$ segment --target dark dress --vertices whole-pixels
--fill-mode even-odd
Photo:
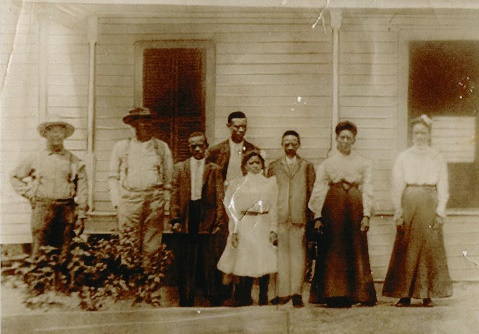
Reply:
[[[318,167],[316,181],[309,207],[318,218],[317,210],[321,208],[322,221],[325,225],[325,232],[318,241],[318,253],[311,287],[309,303],[332,304],[336,300],[341,300],[347,305],[358,303],[376,304],[377,299],[370,267],[368,251],[367,233],[360,230],[361,221],[364,215],[370,215],[370,208],[372,203],[370,183],[371,179],[371,166],[367,160],[356,155],[346,156],[339,153]],[[363,207],[363,198],[368,203],[365,211]],[[324,198],[323,192],[327,192]]]
[[[444,215],[448,194],[447,167],[442,157],[432,148],[419,149],[414,146],[399,155],[393,170],[393,200],[396,207],[395,218],[403,217],[404,223],[404,231],[397,233],[387,274],[382,292],[384,296],[400,298],[412,297],[420,299],[448,297],[452,295],[452,285],[449,275],[443,237],[442,226],[432,228],[437,214]]]

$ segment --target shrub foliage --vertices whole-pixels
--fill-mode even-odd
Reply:
[[[131,235],[131,231],[126,231],[122,237],[121,244],[118,236],[88,241],[78,236],[74,237],[71,247],[71,257],[66,263],[59,263],[59,249],[52,247],[42,247],[42,254],[33,260],[29,255],[16,261],[15,265],[14,277],[24,282],[26,286],[26,296],[24,303],[31,308],[36,308],[49,304],[61,303],[50,296],[77,294],[79,298],[81,308],[87,310],[100,310],[107,302],[125,300],[130,301],[134,304],[144,303],[156,306],[160,305],[160,291],[166,271],[172,262],[173,255],[171,251],[165,249],[164,244],[155,255],[149,258],[148,265],[144,265],[141,257]]]

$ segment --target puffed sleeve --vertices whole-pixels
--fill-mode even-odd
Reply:
[[[278,217],[277,208],[278,188],[276,178],[275,176],[271,176],[269,179],[270,185],[270,204],[269,213],[271,221],[271,225],[270,230],[273,232],[277,233],[278,227]]]
[[[308,206],[310,210],[314,213],[314,218],[320,218],[322,209],[326,195],[329,189],[329,178],[326,173],[325,166],[325,161],[317,167],[316,172],[316,177],[312,191]]]
[[[446,215],[446,205],[449,198],[448,178],[447,163],[440,153],[437,157],[437,162],[439,165],[439,178],[436,187],[437,187],[438,205],[436,210],[436,214],[444,218]]]
[[[224,207],[229,219],[229,233],[237,233],[237,225],[241,219],[241,213],[237,203],[235,203],[235,195],[242,183],[237,182],[241,179],[237,179],[232,181],[228,187],[225,194],[224,203]]]
[[[372,163],[368,160],[366,165],[363,171],[362,180],[362,187],[361,185],[362,190],[363,212],[363,216],[371,217],[373,207],[374,203],[373,189],[372,172]]]
[[[402,195],[406,185],[405,175],[404,170],[404,155],[403,153],[399,155],[394,164],[392,172],[392,199],[395,211],[394,214],[394,220],[400,219],[403,215],[402,202]]]

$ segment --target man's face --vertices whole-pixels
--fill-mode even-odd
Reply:
[[[195,160],[200,160],[204,158],[205,157],[205,153],[208,146],[207,144],[204,136],[197,136],[189,139],[189,149],[191,156],[193,156]]]
[[[45,131],[44,135],[50,145],[55,146],[59,146],[63,144],[64,140],[66,137],[66,129],[64,126],[60,125],[52,125],[48,127],[47,127]]]
[[[231,138],[233,142],[238,143],[242,141],[243,141],[247,128],[247,119],[245,118],[233,118],[229,124],[227,124],[227,126],[230,130],[231,134]]]
[[[136,136],[138,140],[143,141],[149,140],[150,139],[152,135],[152,131],[151,120],[147,118],[139,118],[133,122],[132,125],[134,127]]]
[[[295,157],[297,153],[298,148],[300,147],[300,143],[298,138],[294,135],[288,135],[282,138],[282,146],[286,155],[291,158]]]
[[[349,130],[342,130],[337,136],[336,138],[337,146],[338,151],[346,155],[350,154],[351,153],[351,149],[353,145],[355,142],[355,137],[353,133]]]

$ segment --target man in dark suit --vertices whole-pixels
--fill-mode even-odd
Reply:
[[[243,172],[241,169],[241,161],[244,156],[251,151],[256,150],[260,151],[256,146],[246,141],[244,138],[247,128],[247,120],[245,114],[240,111],[235,111],[228,116],[228,121],[227,126],[231,133],[230,138],[216,145],[209,149],[207,157],[207,162],[214,162],[222,168],[223,179],[227,185],[229,180],[239,178],[243,176]]]
[[[201,288],[205,297],[209,299],[212,306],[220,305],[221,301],[218,296],[217,290],[221,283],[221,272],[215,267],[222,253],[215,252],[215,236],[225,228],[223,200],[224,193],[220,167],[213,163],[205,163],[205,155],[208,144],[205,135],[200,132],[193,132],[189,138],[189,150],[192,157],[175,165],[172,186],[171,204],[172,226],[173,233],[178,233],[175,253],[178,272],[178,285],[180,306],[193,306],[196,289]]]
[[[242,177],[244,173],[241,167],[241,163],[244,156],[251,151],[256,150],[260,151],[256,146],[243,139],[247,130],[247,122],[246,115],[240,111],[234,111],[228,117],[227,126],[231,133],[230,138],[216,145],[209,149],[206,159],[209,162],[215,163],[221,167],[223,181],[226,189],[230,180]],[[221,255],[225,247],[228,234],[227,224],[221,232],[216,240],[216,250]],[[222,292],[222,299],[226,300],[232,298],[233,284],[219,285]],[[231,304],[234,301],[230,300]]]

